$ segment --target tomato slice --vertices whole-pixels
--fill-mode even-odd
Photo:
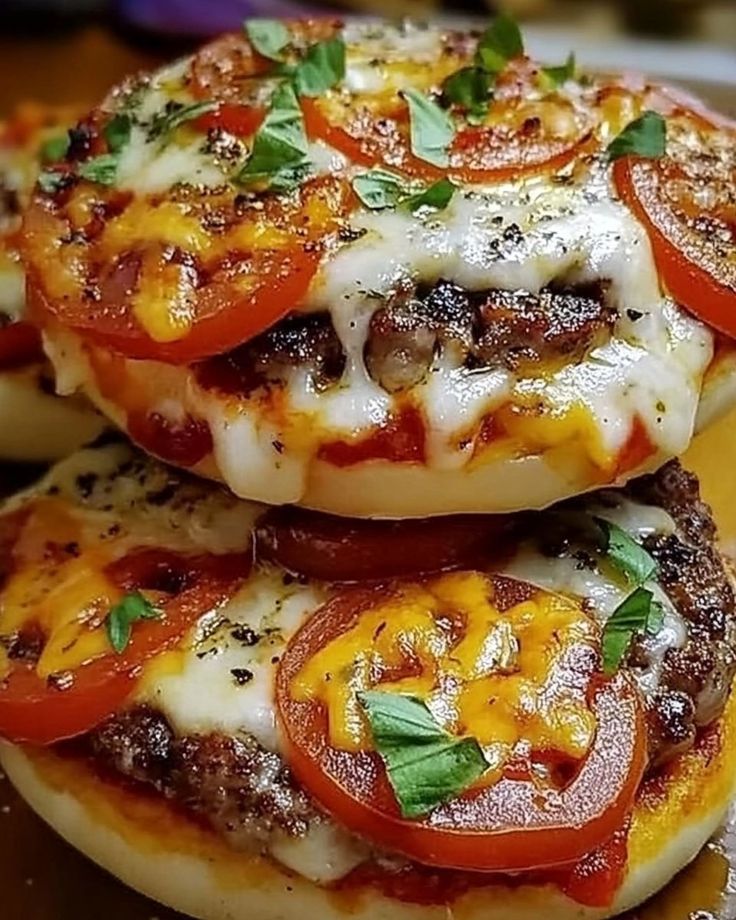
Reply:
[[[213,243],[213,254],[206,258],[148,237],[143,224],[138,232],[138,221],[156,220],[156,206],[138,201],[101,200],[107,194],[98,188],[100,208],[116,208],[120,231],[132,241],[109,258],[109,227],[93,218],[88,230],[88,242],[66,249],[67,263],[58,257],[60,242],[74,221],[71,211],[37,199],[26,214],[24,247],[27,260],[29,311],[41,325],[50,318],[128,357],[184,364],[227,351],[265,330],[301,303],[353,195],[349,184],[341,178],[321,177],[308,182],[285,200],[274,196],[244,219],[231,195],[221,202],[206,198],[193,207],[164,202],[166,224],[181,220],[196,234],[202,233],[200,224],[218,203],[230,230]],[[175,328],[183,316],[186,328]],[[56,253],[54,265],[49,264],[49,256]]]
[[[694,315],[728,336],[736,337],[736,152],[736,134],[707,131],[697,126],[687,134],[699,142],[699,149],[691,144],[668,144],[668,155],[658,162],[629,156],[615,161],[613,172],[618,194],[645,227],[651,241],[658,270],[666,288],[673,298]]]
[[[294,573],[324,580],[344,582],[386,579],[465,567],[492,557],[497,559],[503,551],[503,540],[511,534],[511,519],[502,515],[486,516],[461,515],[432,519],[398,521],[382,520],[354,520],[287,506],[268,511],[259,521],[256,534],[256,554],[275,562]]]
[[[251,558],[247,554],[188,556],[157,549],[140,549],[111,564],[107,571],[113,582],[123,590],[148,589],[161,591],[164,596],[157,606],[164,612],[160,619],[136,622],[128,646],[120,656],[112,651],[52,680],[43,679],[37,674],[34,661],[9,656],[7,672],[0,681],[0,736],[11,741],[47,745],[85,733],[120,707],[135,689],[137,675],[145,661],[177,644],[198,618],[231,596],[248,574]]]
[[[39,331],[30,323],[19,321],[0,328],[0,370],[19,367],[45,359]]]
[[[246,138],[251,138],[260,126],[265,113],[261,107],[222,103],[213,111],[205,114],[196,119],[194,123],[195,127],[202,132],[206,132],[212,129],[221,129],[237,137]]]
[[[354,95],[331,92],[320,98],[301,100],[308,134],[324,141],[342,152],[355,164],[367,166],[384,166],[413,176],[434,180],[447,176],[461,182],[480,183],[501,181],[532,173],[558,170],[584,151],[592,138],[595,118],[563,97],[549,97],[541,102],[529,96],[536,89],[536,70],[525,58],[510,63],[502,77],[500,90],[496,92],[486,122],[481,125],[460,127],[449,150],[449,167],[440,168],[415,156],[411,150],[408,106],[394,92],[378,95]]]
[[[280,663],[276,685],[278,708],[285,734],[289,765],[298,779],[334,818],[374,843],[428,866],[498,872],[521,871],[571,864],[611,838],[629,813],[646,763],[646,746],[642,709],[637,692],[625,672],[605,681],[591,664],[590,649],[574,643],[561,655],[553,679],[554,692],[583,693],[597,724],[589,750],[565,781],[548,783],[527,763],[515,769],[514,761],[491,785],[480,785],[432,811],[428,816],[415,820],[403,819],[379,755],[371,750],[349,750],[332,746],[330,714],[319,701],[294,697],[293,684],[317,654],[353,628],[379,603],[402,589],[378,588],[345,590],[328,601],[293,637]],[[530,586],[513,582],[515,592],[535,592]],[[544,751],[547,762],[556,763],[554,751]],[[440,607],[440,616],[450,616],[446,607]]]

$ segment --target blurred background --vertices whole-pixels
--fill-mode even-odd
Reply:
[[[7,113],[22,97],[47,102],[92,102],[111,84],[131,70],[149,67],[186,49],[202,37],[238,26],[246,16],[297,15],[316,11],[422,17],[483,15],[494,11],[494,0],[464,0],[456,4],[437,0],[187,0],[0,0],[0,115]],[[605,68],[643,69],[689,83],[699,90],[702,83],[717,85],[718,105],[734,110],[736,99],[736,0],[504,0],[503,6],[525,23],[528,46],[540,57],[555,61],[574,47],[582,63]]]

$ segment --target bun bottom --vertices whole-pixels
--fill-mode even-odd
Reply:
[[[235,852],[216,836],[173,811],[163,799],[146,795],[99,778],[87,763],[60,756],[51,750],[33,750],[4,744],[0,750],[0,763],[20,794],[53,829],[87,856],[137,891],[198,920],[303,920],[304,916],[332,920],[442,920],[453,914],[466,920],[585,920],[603,920],[638,905],[661,888],[696,855],[723,820],[736,784],[736,705],[732,699],[724,717],[703,735],[695,748],[672,763],[665,772],[647,781],[640,793],[628,838],[628,863],[624,881],[610,907],[588,907],[570,900],[556,885],[494,882],[462,892],[440,905],[408,903],[389,896],[372,882],[346,882],[337,889],[323,889],[264,858]]]

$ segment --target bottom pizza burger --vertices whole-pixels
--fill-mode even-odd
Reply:
[[[448,906],[465,918],[604,918],[629,908],[661,887],[696,854],[723,816],[736,781],[736,710],[728,698],[734,671],[734,599],[730,573],[718,551],[714,524],[694,479],[675,462],[619,491],[605,491],[537,514],[392,522],[353,522],[287,508],[268,510],[160,465],[120,443],[81,451],[55,467],[36,487],[6,502],[0,522],[4,571],[0,604],[0,726],[3,767],[31,806],[69,841],[130,885],[177,909],[206,920],[252,917],[446,918]]]

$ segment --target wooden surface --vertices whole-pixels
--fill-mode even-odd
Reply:
[[[0,779],[0,920],[138,920],[175,920],[179,916],[134,894],[92,865],[50,832],[15,795],[6,780]],[[33,98],[48,102],[94,101],[111,84],[130,71],[152,66],[159,60],[172,56],[172,49],[141,48],[119,40],[101,28],[94,27],[44,38],[0,37],[0,116],[22,99]],[[736,893],[729,893],[728,874],[736,874],[736,814],[724,831],[666,891],[636,913],[636,920],[732,920],[736,915]],[[736,412],[699,438],[685,460],[701,475],[704,493],[714,506],[726,547],[736,551]],[[734,109],[733,88],[701,87],[718,107]]]

